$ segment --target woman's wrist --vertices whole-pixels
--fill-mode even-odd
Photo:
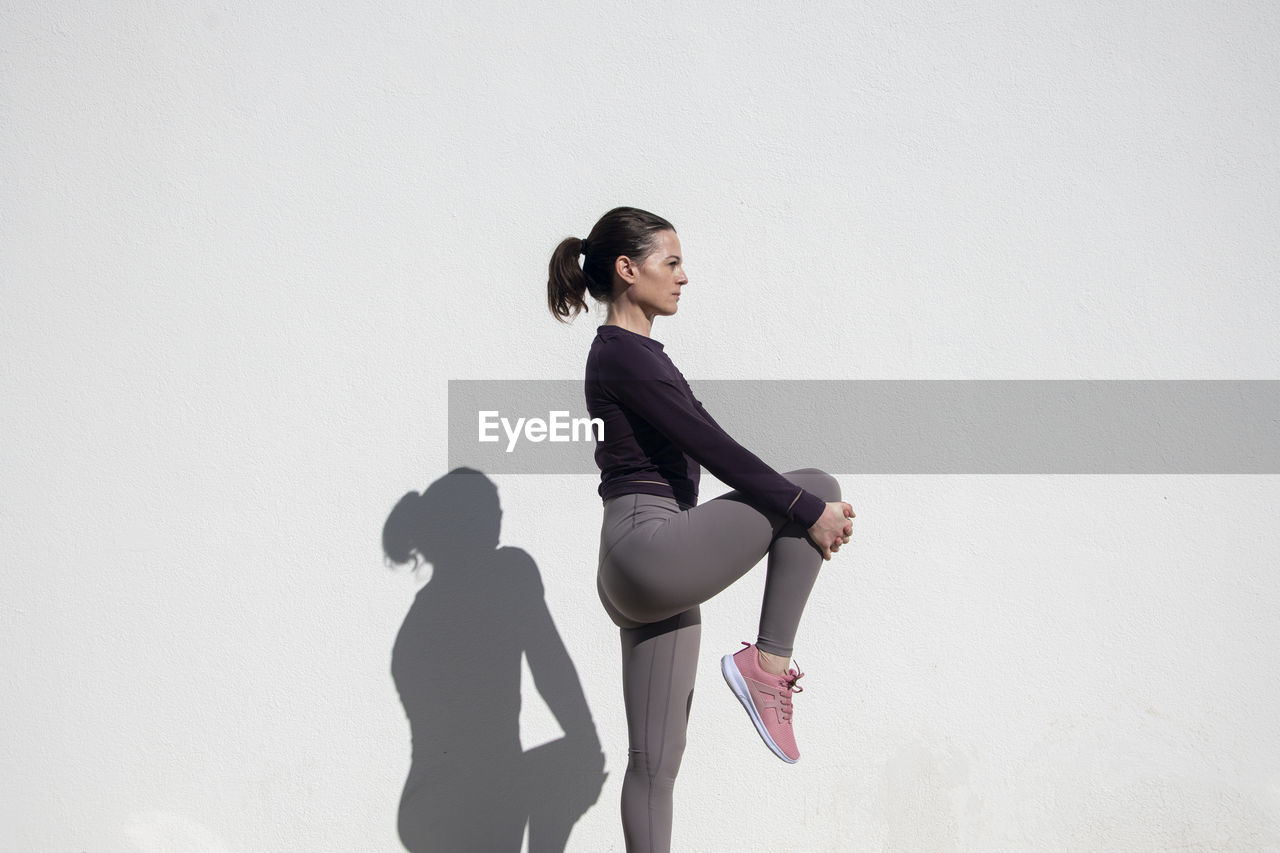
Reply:
[[[802,489],[792,506],[790,516],[795,522],[802,524],[807,531],[822,517],[826,510],[826,502],[817,496]]]

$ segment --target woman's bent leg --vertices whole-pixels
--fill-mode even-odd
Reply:
[[[768,554],[767,572],[756,645],[761,651],[790,658],[803,610],[823,562],[821,554],[809,539],[806,530],[800,536],[780,535],[771,543]],[[841,501],[839,481],[819,469],[808,468],[785,472],[787,479],[827,502]],[[799,524],[791,524],[791,528],[799,528]]]
[[[663,621],[641,627],[620,629],[623,661],[623,687],[629,737],[629,761],[623,784],[621,808],[627,853],[665,853],[670,850],[674,784],[685,746],[687,725],[694,687],[701,628],[699,610],[695,607]]]
[[[625,703],[629,736],[629,762],[623,785],[622,815],[628,852],[660,853],[670,848],[674,782],[683,753],[700,641],[700,616],[697,605],[726,588],[768,555],[768,568],[757,649],[789,657],[800,618],[823,559],[800,524],[757,510],[735,490],[697,507],[680,510],[673,499],[633,494],[606,502],[597,586],[606,609],[621,630]],[[841,500],[839,482],[819,469],[798,469],[783,476],[826,501]]]
[[[823,561],[820,553],[800,524],[752,507],[736,489],[694,508],[677,511],[672,500],[641,495],[632,496],[634,527],[617,546],[603,552],[600,575],[601,598],[628,618],[644,623],[659,622],[709,599],[732,584],[767,555],[768,571],[757,647],[773,654],[790,655],[800,618]],[[839,482],[819,469],[807,468],[784,473],[789,480],[826,501],[840,500]],[[624,528],[622,516],[614,527]]]

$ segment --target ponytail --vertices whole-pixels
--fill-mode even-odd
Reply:
[[[614,263],[618,257],[625,256],[640,262],[652,252],[657,234],[663,231],[675,231],[674,227],[663,218],[636,208],[618,207],[606,213],[595,225],[586,239],[570,237],[561,241],[554,251],[549,266],[548,291],[548,307],[554,317],[563,323],[589,308],[584,297],[588,292],[598,301],[607,303],[612,297]],[[580,254],[584,258],[580,267],[578,260]]]
[[[578,238],[570,237],[561,241],[553,253],[549,266],[548,291],[548,307],[557,320],[565,322],[582,311],[587,311],[588,307],[584,297],[590,288],[588,277],[578,262],[578,258],[587,242]]]

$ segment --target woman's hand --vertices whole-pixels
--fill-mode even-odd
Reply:
[[[850,541],[852,530],[852,519],[855,515],[850,504],[842,502],[828,502],[824,513],[808,530],[808,535],[812,542],[821,550],[824,560],[830,560],[833,553],[839,550],[840,546]]]

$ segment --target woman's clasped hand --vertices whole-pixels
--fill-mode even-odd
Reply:
[[[841,546],[850,542],[853,527],[851,519],[856,517],[851,505],[846,502],[828,502],[824,513],[808,530],[808,536],[822,553],[824,560],[830,560],[833,553],[837,552]]]

